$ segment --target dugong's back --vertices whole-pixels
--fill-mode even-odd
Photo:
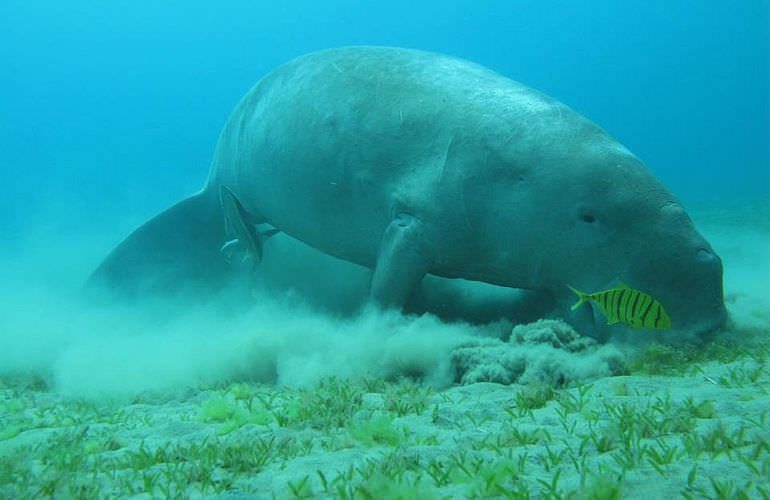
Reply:
[[[463,239],[470,206],[461,207],[449,200],[460,199],[463,180],[491,174],[482,157],[502,135],[520,136],[537,133],[537,128],[516,130],[511,124],[526,123],[526,114],[558,113],[569,116],[578,128],[596,128],[560,103],[481,66],[452,57],[421,51],[383,47],[352,47],[312,53],[289,62],[262,79],[239,104],[223,132],[214,163],[211,187],[222,184],[232,187],[250,211],[293,236],[330,254],[372,267],[386,226],[400,210],[447,229],[437,231],[445,238]],[[521,120],[509,114],[522,113]],[[462,161],[477,156],[474,162]]]

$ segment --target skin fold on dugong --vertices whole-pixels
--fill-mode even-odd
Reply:
[[[389,47],[348,47],[311,53],[288,62],[261,79],[237,105],[221,133],[205,188],[145,223],[116,247],[92,275],[88,284],[126,297],[191,290],[213,290],[225,286],[237,271],[221,249],[253,262],[261,257],[263,240],[276,229],[325,253],[372,269],[369,300],[384,307],[403,308],[425,275],[463,279],[540,292],[558,304],[558,313],[584,333],[601,337],[605,322],[587,307],[570,313],[575,297],[566,285],[596,292],[620,281],[654,296],[669,312],[674,330],[702,336],[719,328],[725,321],[721,260],[699,233],[678,201],[641,161],[599,127],[558,101],[476,64],[440,54]],[[261,223],[273,226],[269,234],[255,228]]]

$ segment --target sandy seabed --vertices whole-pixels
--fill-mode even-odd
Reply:
[[[567,498],[704,498],[766,498],[770,468],[770,437],[768,427],[770,377],[766,365],[752,358],[695,365],[688,376],[612,376],[570,389],[554,391],[548,386],[521,387],[482,382],[436,392],[408,382],[389,384],[373,379],[356,383],[326,379],[319,388],[300,390],[238,384],[219,390],[192,391],[189,396],[159,403],[144,401],[111,407],[64,401],[59,396],[33,388],[6,388],[1,392],[4,426],[0,450],[0,492],[3,497],[154,497],[287,498],[304,497],[379,498]]]
[[[326,498],[770,498],[770,306],[767,295],[770,266],[770,228],[767,208],[740,205],[696,210],[693,218],[724,260],[726,300],[731,317],[728,327],[706,346],[672,347],[656,343],[629,346],[581,344],[569,328],[552,321],[517,327],[509,339],[484,337],[484,328],[445,324],[433,318],[370,318],[342,323],[307,314],[263,312],[256,316],[261,326],[241,336],[245,323],[235,323],[212,339],[209,322],[183,323],[159,341],[151,333],[124,335],[125,322],[90,316],[47,321],[28,314],[11,316],[0,344],[0,497],[5,498]],[[96,341],[82,331],[95,321],[113,335]],[[37,317],[67,310],[48,296]],[[40,295],[17,297],[15,306]]]

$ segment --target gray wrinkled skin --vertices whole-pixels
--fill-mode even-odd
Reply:
[[[323,252],[374,269],[369,298],[383,306],[402,307],[425,274],[482,281],[508,287],[537,290],[551,294],[560,307],[560,314],[582,331],[603,337],[604,318],[592,317],[589,307],[570,313],[567,306],[576,300],[565,284],[587,291],[601,290],[620,280],[657,298],[669,311],[674,329],[698,335],[713,331],[725,321],[721,262],[674,197],[633,154],[590,121],[551,98],[478,65],[439,54],[395,48],[353,47],[316,52],[293,60],[264,77],[237,105],[221,135],[204,191],[169,210],[177,215],[159,215],[117,247],[92,278],[115,288],[136,288],[138,274],[157,287],[184,279],[213,282],[225,274],[215,251],[224,243],[217,200],[221,184],[230,188],[256,223],[265,222]],[[177,264],[169,257],[162,278],[147,257],[180,250],[189,233],[195,233],[195,243],[186,244]],[[176,233],[174,244],[160,231]],[[206,251],[190,251],[190,245],[206,246]],[[200,223],[210,228],[202,237]]]

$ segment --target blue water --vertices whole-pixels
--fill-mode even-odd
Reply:
[[[75,236],[85,228],[114,227],[114,237],[202,185],[219,131],[234,104],[263,74],[292,57],[318,49],[351,44],[397,45],[448,53],[478,62],[558,98],[594,120],[641,157],[686,204],[712,200],[768,197],[770,187],[770,1],[706,2],[661,0],[642,2],[595,1],[591,2],[442,0],[422,1],[363,1],[345,0],[186,2],[7,0],[0,7],[0,231],[4,247],[18,249],[28,234],[41,226],[57,235]]]
[[[174,326],[134,310],[80,311],[58,287],[76,290],[109,250],[140,223],[203,186],[220,129],[236,103],[258,79],[290,58],[319,49],[348,45],[391,45],[441,52],[475,61],[559,99],[602,126],[641,158],[688,207],[707,208],[699,214],[726,263],[725,284],[731,316],[729,336],[743,350],[769,331],[766,275],[770,269],[769,218],[749,207],[757,198],[770,201],[770,0],[261,0],[0,0],[0,377],[26,371],[46,379],[45,392],[0,386],[0,439],[23,451],[0,469],[0,497],[16,488],[29,488],[58,487],[57,493],[85,484],[126,495],[122,481],[90,473],[91,465],[121,459],[112,445],[129,449],[170,439],[185,445],[207,434],[190,422],[190,404],[201,404],[203,392],[165,407],[152,396],[148,405],[136,396],[160,389],[173,396],[227,381],[271,380],[287,386],[315,383],[326,375],[426,375],[424,381],[451,379],[468,338],[508,328],[502,321],[487,328],[441,322],[429,315],[396,321],[369,316],[351,323],[293,306],[292,295],[268,311],[257,294],[254,316],[200,311]],[[713,479],[737,489],[749,478],[761,487],[761,476],[747,470],[766,470],[767,458],[756,451],[753,463],[738,463],[755,447],[735,444],[761,435],[749,418],[759,423],[767,377],[753,360],[730,365],[702,364],[710,370],[670,384],[636,378],[594,389],[612,397],[644,392],[662,408],[675,400],[676,420],[707,407],[719,410],[688,436],[707,445],[706,430],[725,429],[742,435],[718,461],[705,452],[697,462],[680,456],[667,477],[658,479],[644,463],[630,475],[624,494],[654,498],[659,491],[686,492],[683,472],[696,463],[699,488]],[[529,380],[564,382],[574,363],[575,383],[622,367],[619,350],[596,350],[577,338],[574,348],[554,349],[525,341],[498,364],[504,344],[489,338],[489,354],[475,351],[475,338],[464,355],[490,365],[477,373],[526,372]],[[421,444],[442,438],[441,447],[408,450],[408,462],[425,464],[444,453],[513,418],[507,393],[482,391],[459,393],[455,401],[488,399],[475,409],[442,398],[441,422],[428,428],[410,415]],[[364,296],[370,275],[337,273],[299,258],[264,281],[303,277],[307,294],[353,304]],[[373,454],[357,448],[317,461],[317,455],[280,463],[281,474],[246,472],[238,489],[299,478],[317,465],[331,478]],[[131,398],[132,406],[108,424],[104,413],[87,411],[91,431],[77,413],[67,428],[46,428],[75,410],[61,398],[103,396]],[[30,448],[36,439],[61,441],[85,435],[73,450],[98,449],[89,460],[50,460],[46,446]],[[316,440],[312,450],[354,442],[340,426],[329,439],[298,425],[303,439]],[[529,446],[527,484],[546,478],[532,460],[547,456]],[[661,449],[677,450],[678,435],[655,437]],[[585,448],[573,434],[561,441],[569,447]],[[658,349],[661,364],[680,357]],[[737,222],[752,231],[721,231]],[[622,402],[623,413],[647,401]],[[189,470],[177,453],[173,470]],[[533,339],[557,338],[533,328]],[[76,467],[60,477],[56,465]],[[538,420],[552,424],[555,418],[539,412]],[[282,411],[295,403],[278,396]],[[607,453],[588,465],[610,463]],[[508,308],[510,296],[500,294],[498,302]],[[367,411],[375,411],[377,399],[367,399]],[[280,439],[301,435],[284,428]],[[614,431],[606,414],[600,428]],[[474,425],[459,424],[465,411]],[[716,208],[723,205],[735,209],[726,215]],[[601,481],[611,476],[596,467]],[[575,472],[563,476],[577,485]]]

